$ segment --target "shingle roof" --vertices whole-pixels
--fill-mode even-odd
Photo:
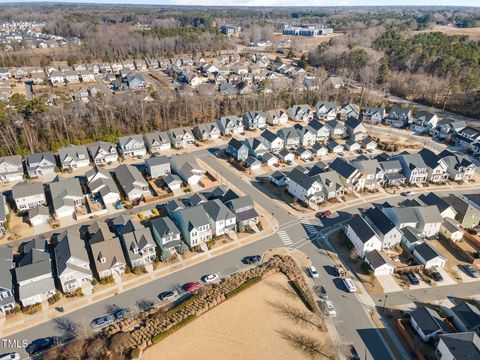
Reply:
[[[198,205],[183,209],[177,210],[178,215],[182,220],[184,224],[186,224],[188,231],[190,231],[194,228],[206,225],[210,223],[205,213],[205,211],[202,205]]]
[[[411,312],[410,315],[415,321],[422,330],[423,333],[427,336],[438,331],[449,331],[447,326],[436,311],[426,307],[422,306]]]
[[[287,177],[289,180],[294,182],[303,188],[307,190],[310,189],[315,182],[315,180],[307,175],[296,169],[292,169],[288,174]]]
[[[214,200],[212,200],[207,202],[203,204],[203,207],[210,218],[211,218],[215,221],[224,220],[235,218],[235,214],[234,214],[218,199]]]
[[[447,202],[436,194],[432,192],[431,192],[427,194],[421,194],[419,197],[420,200],[427,205],[433,205],[437,207],[440,212],[442,212],[449,208],[450,206]]]
[[[346,223],[352,228],[352,229],[362,242],[365,243],[376,235],[374,231],[368,224],[360,215],[356,214]]]
[[[479,308],[467,302],[464,301],[451,308],[452,311],[459,319],[466,328],[468,330],[477,330],[480,326],[480,312]]]
[[[373,208],[369,208],[364,214],[374,225],[381,233],[383,235],[385,235],[395,228],[395,224],[379,209],[375,207]]]
[[[353,175],[356,171],[358,171],[355,167],[346,160],[342,158],[338,157],[330,164],[330,169],[334,170],[346,179]]]
[[[374,249],[373,251],[368,252],[365,256],[371,266],[375,269],[376,269],[386,264],[390,265],[393,267],[392,263],[389,258],[384,255],[383,253],[378,251],[379,250]]]
[[[17,199],[34,195],[40,194],[44,194],[44,191],[43,184],[41,183],[30,181],[26,181],[15,184],[12,189],[12,195],[13,199]]]
[[[467,332],[465,333],[460,333],[448,334],[440,335],[440,340],[444,342],[453,356],[455,360],[465,360],[480,359],[480,339],[478,335],[474,332]]]
[[[432,246],[425,242],[421,244],[417,245],[414,249],[414,253],[417,253],[427,262],[431,260],[441,256]]]
[[[57,276],[59,276],[67,269],[71,267],[75,268],[77,271],[81,271],[87,274],[91,274],[90,268],[85,269],[69,262],[73,258],[89,263],[89,260],[85,245],[78,231],[71,230],[69,231],[65,231],[60,234],[58,238],[58,242],[54,249],[55,257],[55,261]]]

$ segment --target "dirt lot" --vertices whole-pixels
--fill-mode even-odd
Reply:
[[[286,278],[280,274],[275,274],[270,278],[255,285],[250,289],[225,302],[172,335],[166,340],[145,351],[145,360],[155,360],[160,357],[166,359],[181,358],[185,360],[192,359],[199,359],[198,354],[202,354],[202,360],[217,359],[227,360],[248,359],[276,359],[305,360],[305,355],[294,349],[278,332],[287,329],[295,334],[300,333],[314,337],[320,342],[330,342],[327,333],[322,333],[314,328],[305,328],[280,314],[273,304],[287,304],[305,310],[305,306],[290,289]]]
[[[472,28],[458,28],[446,26],[442,26],[438,25],[432,29],[421,31],[422,32],[441,32],[447,35],[455,35],[464,36],[462,35],[468,36],[472,39],[477,41],[480,40],[480,27]]]
[[[316,49],[318,45],[324,42],[328,42],[332,37],[341,36],[344,34],[340,33],[336,33],[329,35],[315,37],[295,36],[284,35],[280,33],[276,33],[274,36],[274,42],[277,42],[290,40],[298,45],[298,49],[305,51]]]

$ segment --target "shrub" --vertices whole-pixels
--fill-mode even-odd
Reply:
[[[182,241],[178,247],[177,245],[176,251],[181,255],[182,255],[186,254],[189,250],[187,245]]]
[[[316,312],[316,306],[313,300],[301,287],[297,281],[289,281],[290,284],[296,293],[305,305],[309,311],[310,310],[312,312]]]
[[[170,251],[167,249],[162,249],[161,252],[160,260],[163,262],[167,262],[171,259],[172,255]]]
[[[61,297],[60,293],[59,292],[55,292],[55,294],[51,297],[48,299],[49,304],[51,305],[59,301]]]
[[[139,266],[137,266],[132,269],[132,272],[136,275],[140,275],[146,273],[146,271],[145,266],[141,265]]]
[[[99,280],[99,282],[101,285],[105,285],[112,284],[115,282],[112,276],[110,276]]]
[[[21,309],[22,312],[29,315],[32,315],[40,311],[41,309],[41,304],[33,304],[35,305],[26,306]]]
[[[206,242],[208,243],[206,243],[207,247],[209,250],[214,246],[216,241],[213,239],[210,240]]]
[[[152,337],[152,344],[155,344],[161,341],[178,330],[182,327],[186,325],[195,319],[197,317],[194,315],[189,315],[188,317],[170,327],[170,328]]]
[[[245,282],[233,290],[226,294],[225,293],[225,298],[228,299],[229,299],[246,289],[252,286],[262,280],[262,277],[260,276],[256,277],[255,277]]]

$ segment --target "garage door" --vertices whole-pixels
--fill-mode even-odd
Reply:
[[[393,273],[393,269],[392,269],[389,267],[380,267],[376,269],[374,273],[376,275],[388,275]]]

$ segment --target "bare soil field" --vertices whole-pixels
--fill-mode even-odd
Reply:
[[[296,334],[303,334],[314,337],[320,342],[330,346],[330,340],[328,333],[322,332],[313,327],[303,327],[281,313],[275,308],[275,304],[289,305],[306,311],[305,307],[290,287],[285,276],[278,273],[223,303],[176,332],[160,343],[146,350],[144,360],[169,359],[180,358],[184,360],[195,359],[209,360],[220,359],[225,360],[274,359],[305,360],[306,356],[292,347],[289,341],[285,340],[279,332],[286,329]]]
[[[344,34],[340,33],[336,33],[329,35],[313,37],[299,36],[284,35],[280,33],[275,33],[274,42],[277,42],[290,40],[297,43],[299,50],[307,51],[311,50],[316,49],[318,45],[324,42],[328,42],[332,37],[341,36]]]
[[[480,27],[470,28],[457,28],[453,27],[436,25],[433,29],[418,31],[421,32],[441,32],[447,35],[452,35],[467,36],[471,38],[473,40],[480,40]]]

